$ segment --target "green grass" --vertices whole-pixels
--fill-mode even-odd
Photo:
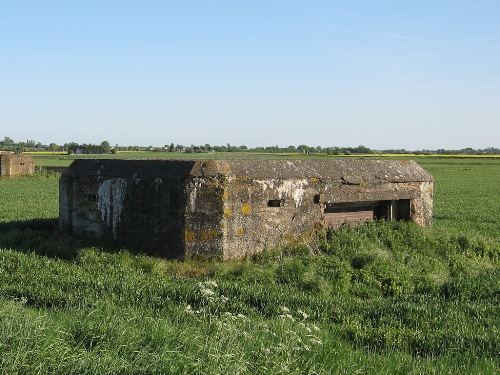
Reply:
[[[197,261],[175,262],[117,249],[105,249],[58,236],[56,230],[58,180],[52,174],[39,174],[30,178],[0,179],[0,372],[8,374],[44,373],[85,374],[142,374],[165,373],[208,374],[244,373],[261,374],[425,374],[452,373],[496,374],[499,367],[500,241],[498,237],[500,218],[496,187],[500,161],[418,159],[436,178],[434,228],[426,231],[410,223],[381,222],[346,228],[308,245],[267,252],[250,259],[222,263]]]
[[[500,241],[499,219],[500,213],[500,203],[498,185],[500,178],[500,160],[490,159],[480,160],[476,159],[442,160],[438,163],[431,159],[418,160],[419,163],[435,176],[435,209],[434,216],[436,229],[466,233],[471,236],[478,235],[484,235]]]
[[[58,153],[51,154],[46,152],[36,153],[30,153],[34,158],[37,166],[50,167],[68,167],[73,160],[83,158],[131,159],[217,159],[224,158],[251,159],[255,158],[268,159],[284,158],[299,159],[305,158],[322,159],[336,159],[348,157],[344,155],[309,154],[305,155],[296,153],[262,153],[240,152],[212,152],[194,153],[176,152],[172,153],[166,152],[144,151],[119,151],[115,154],[89,155],[62,155]],[[500,155],[482,155],[478,156],[450,155],[413,155],[409,154],[399,155],[369,154],[362,155],[353,155],[347,156],[354,158],[401,158],[406,159],[410,158],[426,164],[460,163],[471,164],[493,164],[498,165],[500,162]]]
[[[21,178],[0,178],[0,223],[4,223],[37,219],[52,219],[57,217],[58,213],[58,187],[59,175],[54,173],[42,172],[38,172],[31,177]]]

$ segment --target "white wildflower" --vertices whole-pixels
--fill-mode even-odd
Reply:
[[[291,312],[290,309],[285,306],[281,306],[280,308],[282,312],[282,313],[287,314],[289,314]]]
[[[210,288],[217,288],[218,286],[216,282],[214,281],[208,281],[204,282],[205,287]]]
[[[236,320],[237,318],[237,316],[231,313],[226,311],[226,312],[223,313],[223,317],[225,317],[227,319]]]
[[[200,290],[200,293],[203,295],[201,296],[208,297],[212,296],[216,293],[212,290],[207,288],[204,288]]]
[[[302,316],[303,319],[306,319],[310,316],[307,313],[301,310],[298,310],[297,313]]]
[[[283,315],[279,315],[278,318],[282,320],[287,319],[292,320],[290,321],[295,321],[295,320],[292,315],[288,314],[281,314]]]
[[[223,295],[221,295],[218,299],[221,304],[225,304],[229,299],[229,298]]]
[[[313,329],[312,330],[316,331],[320,331],[320,328],[314,324],[312,324],[309,326]]]
[[[312,344],[321,345],[322,345],[322,341],[317,337],[313,335],[308,335],[309,339]]]

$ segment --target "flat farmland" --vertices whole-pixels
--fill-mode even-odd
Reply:
[[[180,262],[161,259],[123,249],[112,249],[59,236],[57,232],[58,196],[58,174],[40,172],[31,178],[0,179],[0,373],[131,374],[167,373],[338,374],[364,373],[373,374],[499,373],[500,325],[500,194],[500,159],[417,157],[417,161],[435,177],[434,227],[428,231],[409,223],[380,222],[345,228],[307,245],[273,250],[249,259],[222,263],[191,260]],[[37,165],[66,166],[72,161],[67,155],[36,156]],[[155,157],[155,152],[134,157]]]
[[[492,159],[467,158],[461,159],[432,159],[418,158],[414,159],[430,172],[435,178],[435,203],[434,219],[435,229],[442,229],[452,231],[466,232],[471,235],[482,235],[500,242],[500,159]]]

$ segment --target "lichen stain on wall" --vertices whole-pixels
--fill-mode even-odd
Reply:
[[[185,233],[185,242],[189,244],[193,243],[194,242],[196,237],[194,232],[186,230]]]
[[[251,213],[251,207],[248,203],[244,203],[242,207],[241,211],[243,215],[247,215]]]
[[[203,188],[206,184],[206,181],[204,181],[200,179],[193,179],[190,183],[187,188],[187,192],[188,196],[187,202],[188,208],[187,206],[188,211],[195,212],[196,212],[197,206],[197,200],[201,198],[199,195],[203,192]]]
[[[114,239],[117,237],[116,232],[117,227],[120,220],[123,209],[123,204],[126,194],[127,182],[125,179],[117,178],[103,181],[100,185],[98,191],[98,209],[101,213],[101,219],[109,225],[107,226],[111,226]]]
[[[306,188],[309,184],[309,181],[306,179],[301,179],[279,180],[271,179],[269,180],[255,180],[256,183],[260,185],[263,192],[267,191],[268,189],[276,191],[279,199],[288,198],[293,198],[296,208],[302,205],[302,201],[306,193]]]

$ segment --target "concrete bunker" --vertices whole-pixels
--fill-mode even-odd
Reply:
[[[29,155],[22,154],[18,154],[11,152],[0,152],[0,177],[9,177],[29,175],[34,173],[35,169],[35,163],[33,157]]]
[[[112,240],[124,246],[167,257],[181,258],[194,255],[222,259],[238,258],[289,243],[294,243],[309,238],[315,231],[338,227],[345,223],[379,219],[394,220],[411,220],[424,227],[431,227],[433,200],[433,177],[413,161],[349,159],[331,160],[76,160],[60,178],[60,229],[75,236]]]

